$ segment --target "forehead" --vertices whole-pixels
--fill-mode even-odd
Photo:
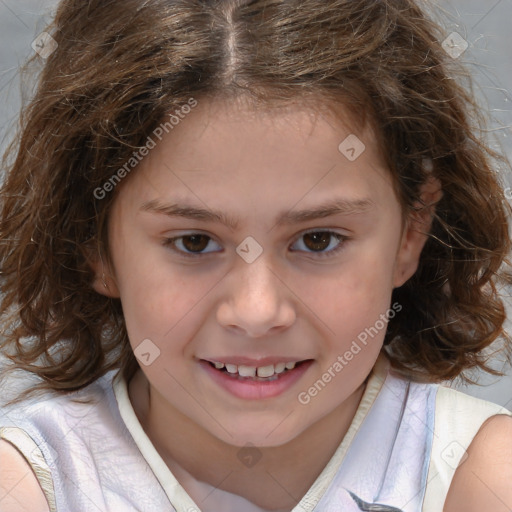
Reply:
[[[339,105],[335,112],[309,104],[259,109],[240,102],[202,100],[188,115],[164,134],[130,179],[133,183],[131,194],[140,207],[150,202],[154,205],[193,199],[197,205],[215,202],[217,211],[227,204],[238,205],[241,209],[256,208],[264,211],[276,204],[291,207],[299,203],[302,207],[312,206],[311,201],[330,201],[334,190],[342,192],[346,199],[353,201],[370,199],[376,202],[382,201],[389,192],[390,176],[384,165],[372,127],[354,122],[353,113]]]
[[[341,154],[356,167],[360,154],[381,167],[384,163],[373,125],[365,121],[365,115],[358,116],[355,111],[342,104],[326,104],[314,99],[305,99],[303,104],[297,102],[258,108],[248,100],[238,98],[234,100],[222,99],[201,99],[195,108],[182,119],[177,126],[170,126],[165,118],[159,126],[165,129],[157,145],[141,167],[150,167],[155,159],[187,162],[189,166],[196,161],[207,159],[213,168],[215,163],[224,162],[224,169],[231,167],[230,163],[243,159],[243,152],[257,153],[258,149],[272,151],[271,156],[274,161],[280,156],[290,161],[306,158],[308,162],[312,159],[325,160]],[[265,160],[265,153],[261,152],[260,160]]]
[[[332,132],[336,141],[344,133],[353,133],[364,139],[372,146],[375,138],[374,127],[367,112],[363,110],[358,110],[341,102],[329,101],[314,97],[306,96],[302,99],[289,100],[285,102],[260,105],[242,96],[234,99],[222,98],[207,98],[200,100],[197,107],[187,116],[187,120],[174,137],[175,143],[184,132],[183,127],[193,129],[202,126],[205,130],[212,126],[220,133],[227,131],[234,126],[243,133],[260,128],[276,131],[284,130],[295,137],[314,138],[321,133]]]

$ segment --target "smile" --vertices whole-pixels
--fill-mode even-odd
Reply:
[[[304,374],[313,363],[312,359],[299,361],[279,362],[257,366],[242,364],[235,364],[231,362],[200,360],[200,364],[210,378],[223,389],[236,397],[248,400],[258,400],[275,397],[290,389]]]
[[[297,363],[295,362],[284,362],[257,367],[253,366],[232,364],[220,362],[211,362],[217,370],[225,370],[226,372],[235,376],[237,375],[241,377],[255,377],[267,379],[273,377],[277,378],[278,375],[287,371],[294,369]]]

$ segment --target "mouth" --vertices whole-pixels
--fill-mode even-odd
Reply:
[[[282,360],[273,362],[267,361],[261,361],[258,365],[252,364],[237,364],[233,361],[219,361],[200,359],[200,364],[210,377],[225,390],[237,397],[247,399],[261,399],[274,397],[291,388],[303,375],[313,363],[312,359],[296,361],[288,361]]]
[[[211,366],[217,370],[227,374],[234,378],[251,379],[256,381],[265,382],[276,380],[282,375],[294,369],[307,362],[309,360],[304,360],[302,361],[297,361],[281,362],[274,364],[269,364],[262,366],[253,366],[240,364],[240,365],[215,361],[207,361]]]

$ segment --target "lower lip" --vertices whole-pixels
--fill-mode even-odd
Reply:
[[[248,400],[258,400],[275,397],[287,391],[298,381],[311,365],[314,362],[310,360],[302,363],[293,369],[284,372],[278,375],[276,379],[267,381],[240,377],[235,373],[235,377],[227,372],[218,370],[211,366],[208,362],[201,360],[200,365],[211,377],[217,383],[224,389],[236,397]]]

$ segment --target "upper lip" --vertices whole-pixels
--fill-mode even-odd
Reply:
[[[242,356],[218,356],[220,357],[204,358],[202,359],[212,363],[219,362],[227,364],[250,366],[251,367],[260,367],[282,363],[294,362],[298,363],[307,359],[298,359],[295,357],[275,357],[253,358]]]

